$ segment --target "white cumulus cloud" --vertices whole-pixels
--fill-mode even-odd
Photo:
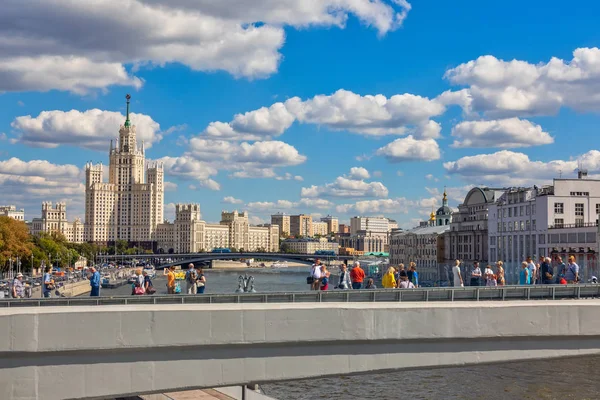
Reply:
[[[431,161],[439,159],[441,155],[438,143],[433,139],[416,139],[410,135],[405,138],[400,138],[380,148],[376,151],[376,155],[385,157],[389,162],[420,161]]]
[[[353,167],[348,175],[337,177],[334,182],[328,183],[322,186],[313,185],[309,187],[302,187],[300,196],[309,198],[322,197],[347,197],[351,198],[374,197],[387,197],[388,193],[387,187],[382,182],[364,182],[370,175],[366,169],[358,167]]]
[[[529,156],[523,153],[502,150],[496,153],[462,157],[456,161],[444,163],[444,167],[449,174],[457,175],[467,182],[477,185],[500,186],[506,186],[544,184],[560,176],[573,178],[580,163],[592,173],[600,172],[600,151],[592,150],[574,159],[566,160],[536,161],[530,160]]]
[[[243,201],[232,196],[227,196],[223,198],[222,203],[229,204],[242,204],[243,202]]]
[[[437,99],[444,104],[457,104],[463,107],[467,114],[480,113],[492,118],[539,115],[555,115],[561,107],[568,107],[578,111],[600,111],[600,48],[576,48],[570,61],[553,57],[546,63],[534,64],[519,60],[504,61],[491,55],[486,55],[448,70],[445,76],[451,83],[467,87],[457,92],[446,92]]]
[[[285,41],[284,27],[335,26],[343,28],[350,15],[357,17],[363,24],[374,27],[380,35],[399,28],[411,7],[405,0],[309,0],[305,1],[285,0],[258,0],[236,4],[225,1],[197,0],[106,0],[90,1],[48,0],[36,3],[34,8],[22,0],[3,0],[0,19],[0,91],[47,90],[57,89],[82,94],[116,85],[142,86],[142,80],[134,75],[138,68],[180,64],[197,71],[223,70],[237,77],[262,78],[276,72],[281,59],[280,51]]]
[[[517,118],[510,118],[506,119],[485,121],[484,120],[474,121],[464,121],[456,125],[452,130],[452,136],[458,139],[454,141],[452,146],[457,148],[470,147],[478,148],[485,147],[511,148],[526,147],[553,143],[554,139],[538,125],[534,124],[530,121]]]
[[[36,117],[28,116],[20,116],[14,119],[11,126],[17,135],[17,141],[30,146],[37,147],[54,148],[64,145],[76,146],[88,149],[108,151],[109,144],[111,138],[119,138],[119,128],[125,121],[125,116],[118,112],[106,111],[98,109],[93,109],[82,112],[77,110],[65,111],[55,110],[42,112]],[[159,124],[149,116],[142,114],[132,113],[129,118],[136,127],[136,133],[138,141],[144,141],[147,148],[160,141],[162,137]]]
[[[441,128],[439,124],[429,118],[443,114],[446,107],[440,102],[423,97],[410,94],[400,94],[388,97],[379,94],[362,96],[349,91],[341,89],[330,95],[318,95],[306,100],[296,97],[256,110],[236,115],[231,122],[211,122],[204,132],[206,136],[218,139],[231,140],[267,140],[282,134],[296,121],[300,123],[322,125],[332,130],[345,130],[359,134],[376,136],[412,133],[418,137],[438,138]]]

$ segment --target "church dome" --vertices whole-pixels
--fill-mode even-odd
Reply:
[[[452,211],[448,206],[442,206],[437,210],[436,215],[440,216],[441,215],[449,215],[453,212]]]

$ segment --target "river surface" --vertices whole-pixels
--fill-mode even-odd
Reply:
[[[535,361],[453,368],[447,368],[354,376],[342,376],[262,385],[266,394],[280,400],[311,400],[316,399],[339,400],[371,399],[384,400],[404,399],[431,400],[516,400],[520,399],[563,400],[591,400],[600,399],[600,381],[598,371],[600,371],[600,356],[544,361]],[[204,270],[207,281],[206,293],[234,293],[237,288],[238,277],[245,273],[255,276],[255,289],[259,292],[290,291],[307,291],[306,279],[309,269],[300,267],[283,269],[248,269],[243,271],[221,270]],[[101,289],[101,296],[126,295],[131,294],[131,287],[127,285],[116,289]],[[153,282],[158,294],[166,294],[166,279],[159,274]],[[182,290],[186,287],[183,281]]]

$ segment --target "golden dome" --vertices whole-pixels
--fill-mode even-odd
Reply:
[[[436,217],[435,218],[435,214],[433,210],[432,211],[430,215],[430,221],[435,221]]]

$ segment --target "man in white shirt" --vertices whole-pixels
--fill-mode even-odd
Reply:
[[[530,256],[526,257],[527,267],[529,271],[530,280],[530,284],[535,284],[537,277],[537,268],[535,264]]]
[[[322,277],[322,273],[321,268],[322,265],[320,260],[317,258],[312,266],[311,272],[311,276],[313,279],[313,281],[311,286],[311,290],[319,290]]]

